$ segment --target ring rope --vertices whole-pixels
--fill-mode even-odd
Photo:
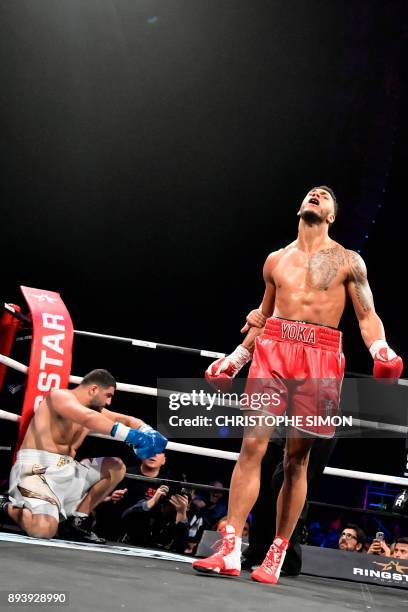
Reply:
[[[135,385],[124,383],[117,383],[116,388],[121,391],[146,395],[158,397],[158,389],[150,387]],[[25,374],[29,373],[28,372],[28,366],[24,365],[19,362],[4,355],[0,354],[0,362],[8,367]],[[69,378],[69,382],[76,384],[80,384],[84,377],[72,376],[72,374]],[[164,389],[163,394],[167,393]],[[170,390],[168,393],[172,393]]]
[[[375,482],[394,484],[399,486],[408,487],[408,478],[350,470],[332,467],[327,466],[324,470],[325,475],[357,479]],[[168,442],[166,450],[181,452],[214,458],[224,459],[234,461],[238,459],[240,453],[210,448],[174,442]],[[19,416],[15,414],[0,410],[0,418],[11,421],[18,422]],[[111,436],[103,434],[92,433],[88,435],[93,437],[102,438],[110,440],[115,440]]]
[[[141,340],[129,338],[84,331],[80,330],[74,330],[74,334],[81,336],[87,336],[112,340],[127,343],[135,346],[153,349],[158,349],[169,350],[175,352],[179,352],[198,355],[211,358],[221,358],[225,357],[225,353],[220,353],[218,352],[205,350],[168,344]]]
[[[174,485],[181,485],[186,488],[198,489],[202,490],[220,492],[225,493],[229,493],[229,488],[217,487],[211,485],[207,485],[198,483],[194,483],[186,481],[180,481],[169,479],[157,477],[147,477],[142,475],[138,475],[130,473],[126,473],[125,477],[129,479],[156,484],[159,486],[163,484],[171,486]]]
[[[198,355],[205,357],[220,359],[225,357],[226,353],[193,348],[156,342],[141,340],[118,336],[80,330],[74,330],[74,334],[79,335],[104,339],[122,342],[145,348],[158,349],[162,349],[172,351]],[[12,305],[5,302],[0,302],[0,307],[7,311],[13,316],[22,321],[31,325],[31,319],[27,316],[20,313],[15,310]],[[346,371],[346,376],[365,378],[372,378],[372,375]],[[398,379],[397,384],[404,386],[408,386],[408,379]],[[21,338],[15,340],[28,340],[32,337],[27,335]]]
[[[212,486],[199,483],[194,483],[186,481],[180,481],[157,477],[148,477],[141,475],[126,473],[125,477],[129,479],[155,484],[158,486],[165,484],[170,486],[175,485],[180,485],[186,488],[196,489],[217,492],[225,493],[229,494],[230,488]],[[408,520],[408,516],[402,515],[399,513],[387,511],[353,507],[325,502],[309,500],[307,500],[308,505],[325,508],[348,511],[355,513],[365,514],[378,515],[390,518],[403,518]]]
[[[92,337],[110,340],[129,344],[140,347],[154,349],[159,349],[198,355],[211,358],[221,358],[225,357],[225,353],[205,350],[162,343],[142,340],[118,336],[80,330],[74,330],[74,335]],[[5,310],[22,322],[30,324],[32,319],[16,311],[11,304],[5,302],[1,302],[0,306]]]
[[[118,382],[116,386],[117,390],[156,397],[168,397],[178,391],[174,391]],[[398,434],[408,435],[408,426],[397,425],[389,423],[374,422],[361,419],[353,418],[353,426],[368,429],[387,431]],[[28,372],[28,367],[10,358],[0,354],[0,362],[7,366],[25,374]],[[79,385],[84,378],[71,375],[69,378],[69,382]],[[240,409],[239,405],[231,401],[228,406],[234,409]],[[214,405],[220,405],[216,401]]]
[[[309,500],[308,499],[307,503],[312,506],[325,508],[332,509],[348,511],[354,513],[365,514],[369,515],[382,516],[389,518],[395,518],[404,519],[408,520],[408,516],[400,513],[393,512],[381,510],[368,509],[362,508],[352,507],[324,502]]]
[[[329,475],[381,482],[404,486],[408,486],[408,478],[399,477],[381,474],[372,474],[365,472],[349,470],[338,468],[326,467],[323,473]],[[237,453],[216,449],[212,449],[173,442],[169,442],[167,446],[168,450],[225,459],[236,461],[240,453]],[[143,394],[157,397],[160,394],[158,389],[136,385],[132,385],[125,383],[117,383],[117,389],[121,391]],[[0,363],[12,368],[25,374],[28,372],[28,367],[10,358],[0,354]],[[0,410],[0,418],[13,421],[18,422],[19,416],[15,414]],[[408,431],[408,428],[389,424],[382,424],[383,429],[388,425],[402,433]],[[70,382],[78,384],[82,381],[82,377],[74,376],[70,376]],[[105,436],[101,434],[89,434],[98,437],[103,437],[109,439],[113,439],[109,436]],[[375,430],[381,424],[374,423]],[[170,392],[164,390],[160,390],[165,394]],[[370,423],[371,428],[371,422],[363,422],[367,425]]]

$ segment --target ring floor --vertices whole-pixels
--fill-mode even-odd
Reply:
[[[280,612],[298,611],[335,612],[345,610],[379,612],[407,608],[408,602],[403,591],[392,588],[302,575],[295,578],[282,578],[279,585],[271,586],[254,583],[247,572],[236,578],[205,576],[195,573],[188,562],[155,558],[155,552],[143,551],[146,557],[115,554],[104,554],[100,551],[60,548],[9,541],[0,541],[0,553],[2,562],[0,572],[0,610],[23,609],[19,606],[7,604],[7,594],[11,591],[32,592],[68,592],[69,604],[59,606],[31,604],[29,609],[60,610],[65,609],[70,612],[87,612],[91,610],[106,612],[129,610],[140,612],[155,612],[161,610],[168,612],[208,612],[212,610],[258,612],[274,609]]]

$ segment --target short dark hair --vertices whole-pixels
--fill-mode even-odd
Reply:
[[[408,537],[406,536],[404,537],[397,538],[395,541],[395,544],[400,544],[398,543],[404,544],[408,544]]]
[[[338,209],[338,203],[334,192],[333,189],[328,186],[324,185],[319,185],[321,186],[316,186],[315,189],[323,189],[328,192],[331,196],[333,200],[334,206],[334,214],[337,215]]]
[[[357,525],[352,523],[347,523],[343,529],[351,529],[355,531],[356,533],[357,542],[358,544],[362,544],[362,549],[360,550],[363,550],[366,542],[366,535],[362,528]]]
[[[114,377],[107,370],[103,369],[95,369],[88,373],[83,379],[81,383],[83,385],[89,385],[94,384],[103,388],[108,388],[112,386],[116,389],[116,381]]]

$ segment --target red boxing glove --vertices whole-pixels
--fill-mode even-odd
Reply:
[[[239,345],[230,355],[215,361],[209,366],[205,372],[205,378],[217,388],[223,391],[230,389],[232,385],[232,380],[247,362],[251,361],[252,355],[243,345]]]
[[[388,345],[385,340],[376,340],[370,347],[370,352],[374,360],[373,377],[379,379],[399,379],[403,370],[403,361]]]

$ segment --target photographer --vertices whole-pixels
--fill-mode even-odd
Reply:
[[[189,527],[187,514],[189,505],[189,496],[187,491],[183,489],[178,493],[171,494],[167,485],[161,485],[150,498],[143,498],[124,512],[121,517],[123,528],[126,534],[121,538],[121,542],[128,542],[135,545],[142,546],[164,548],[174,552],[183,553],[187,545],[188,539]]]
[[[157,489],[157,484],[125,478],[124,482],[127,487],[114,491],[96,510],[96,517],[95,532],[106,539],[112,541],[116,541],[123,537],[124,532],[121,517],[125,510],[134,505],[140,500],[152,498]],[[169,478],[171,476],[166,468],[166,457],[165,453],[158,453],[151,457],[143,460],[138,464],[127,468],[127,473],[152,478],[162,477]]]

